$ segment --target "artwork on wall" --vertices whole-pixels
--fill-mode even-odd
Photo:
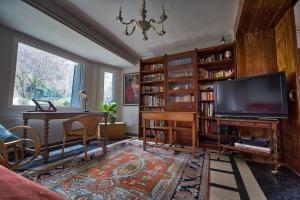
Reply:
[[[123,79],[123,105],[126,106],[139,105],[140,88],[139,87],[139,73],[130,73],[128,74],[124,74]]]

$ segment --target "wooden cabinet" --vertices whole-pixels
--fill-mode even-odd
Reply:
[[[197,67],[196,61],[195,50],[190,52],[186,52],[172,55],[166,55],[166,111],[197,111],[197,101],[198,97],[197,90],[197,70],[196,65]]]
[[[207,130],[208,124],[217,131],[216,120],[214,117],[213,104],[213,82],[235,78],[236,73],[235,62],[235,43],[231,43],[202,49],[197,49],[190,51],[148,59],[141,60],[140,65],[141,89],[139,113],[139,137],[142,138],[142,133],[141,112],[146,111],[168,111],[197,112],[201,113],[201,117],[198,121],[199,127],[198,132],[202,135],[208,135],[213,132]],[[168,135],[164,128],[170,122],[158,120],[149,120],[147,125],[146,132],[147,137],[154,140],[156,134],[160,140],[168,141]],[[178,141],[184,144],[189,144],[191,141],[190,135],[186,128],[190,128],[190,125],[180,121],[178,125],[184,129],[178,130]],[[210,105],[211,111],[207,112],[208,105]],[[214,138],[216,138],[216,131],[214,131]],[[206,75],[203,75],[204,70]],[[207,97],[204,99],[205,94]]]
[[[112,140],[116,140],[125,138],[125,125],[127,125],[123,122],[115,122],[114,124],[108,123],[107,125],[107,129],[108,139]],[[103,130],[104,124],[105,123],[100,123],[100,136],[102,131]]]
[[[292,93],[296,97],[297,101],[292,101],[290,97],[288,102],[289,112],[289,119],[283,121],[283,144],[284,156],[286,164],[296,171],[300,172],[300,140],[299,103],[299,80],[297,80],[297,76],[299,76],[299,65],[297,65],[297,48],[296,33],[293,8],[290,8],[279,22],[275,28],[276,50],[278,71],[285,71],[286,77],[287,89],[288,93]]]
[[[141,112],[146,111],[165,111],[165,56],[160,57],[145,59],[140,61],[140,94],[139,117],[139,138],[143,137],[142,136],[142,127]],[[159,127],[159,126],[164,124],[165,122],[157,120],[156,121],[152,121],[148,123],[150,123],[146,131],[147,137],[149,137],[149,140],[154,139],[155,134],[160,136],[164,135],[164,130]]]
[[[198,80],[199,83],[198,88],[198,104],[198,111],[200,114],[199,128],[200,136],[200,140],[201,144],[205,146],[209,141],[209,144],[216,143],[217,139],[217,125],[215,116],[214,111],[214,88],[213,86],[216,81],[222,81],[235,78],[236,74],[235,55],[235,43],[231,43],[203,49],[197,49]]]

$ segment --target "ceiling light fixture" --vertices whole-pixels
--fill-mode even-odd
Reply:
[[[124,33],[127,37],[128,36],[132,35],[136,28],[136,26],[140,28],[142,32],[143,36],[143,39],[146,40],[148,39],[147,35],[147,31],[151,28],[154,30],[157,35],[162,36],[166,34],[166,32],[164,29],[164,27],[163,22],[167,19],[167,15],[165,13],[165,9],[163,5],[162,8],[162,14],[160,17],[160,21],[157,21],[153,19],[150,19],[148,22],[146,19],[146,15],[147,11],[146,8],[146,4],[145,0],[142,0],[142,9],[139,10],[140,16],[141,14],[142,19],[140,20],[131,19],[129,22],[125,22],[123,21],[122,12],[122,7],[120,7],[119,14],[116,19],[122,24],[126,26]],[[161,24],[161,30],[159,33],[156,29],[155,25],[158,25]],[[133,26],[130,32],[128,32],[128,27],[132,24]]]

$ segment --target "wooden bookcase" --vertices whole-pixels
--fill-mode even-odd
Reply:
[[[200,143],[204,146],[215,146],[217,142],[217,134],[218,128],[217,123],[214,112],[214,89],[213,84],[217,81],[223,81],[236,78],[235,48],[235,44],[233,43],[218,46],[202,49],[197,49],[198,75],[199,88],[198,92],[199,96],[198,103],[200,117],[199,125]]]
[[[150,59],[140,60],[140,94],[139,117],[139,138],[143,137],[142,136],[142,128],[141,111],[165,111],[165,55],[160,57],[152,58]],[[165,122],[161,121],[153,120],[147,124],[147,131],[146,129],[148,140],[154,140],[154,137],[156,134],[161,135],[165,130],[162,128]]]
[[[215,148],[217,144],[217,126],[212,107],[208,114],[208,106],[213,107],[213,82],[236,78],[235,47],[235,43],[231,43],[202,49],[197,49],[190,51],[148,59],[140,60],[140,88],[141,90],[139,111],[139,137],[142,138],[142,132],[141,111],[184,111],[197,112],[200,114],[198,130],[200,137],[200,142],[207,144],[213,143]],[[162,126],[167,126],[167,122],[154,122],[147,125],[147,137],[154,138],[154,134],[167,132]],[[190,144],[191,139],[188,130],[184,130],[186,125],[183,123],[177,125],[184,128],[180,131],[179,141],[185,144]],[[148,101],[156,101],[157,97],[162,102],[158,104],[149,103]],[[155,79],[159,74],[163,74],[163,78]],[[167,138],[163,138],[164,141],[168,141]],[[227,51],[229,56],[225,57]],[[150,88],[159,88],[154,90]],[[167,137],[168,134],[163,134]]]
[[[197,59],[195,51],[180,53],[172,55],[167,55],[166,58],[166,109],[168,111],[192,111],[196,113],[198,105],[197,101],[198,97],[197,87],[198,89],[197,70]]]

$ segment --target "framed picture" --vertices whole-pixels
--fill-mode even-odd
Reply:
[[[128,106],[139,105],[140,91],[139,85],[140,79],[139,73],[131,73],[127,74],[124,74],[123,77],[123,105],[126,106],[126,105]]]

